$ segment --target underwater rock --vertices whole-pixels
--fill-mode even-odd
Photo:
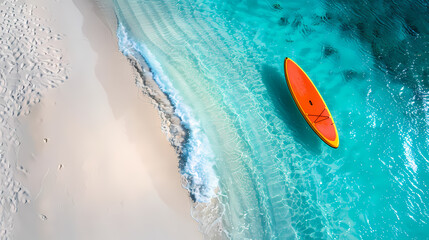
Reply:
[[[326,58],[330,56],[338,53],[338,51],[334,48],[332,46],[326,45],[325,47],[324,45],[323,52],[323,57]]]
[[[273,4],[273,8],[277,10],[282,10],[283,9],[280,4],[276,3],[277,4]]]
[[[288,19],[285,17],[281,17],[279,21],[279,25],[284,26],[288,24]]]
[[[359,73],[354,70],[345,70],[344,72],[343,70],[343,75],[346,81],[349,81],[355,78],[356,78],[360,77]]]

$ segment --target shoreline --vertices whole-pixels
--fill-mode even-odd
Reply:
[[[189,174],[188,170],[195,171],[195,169],[188,169],[189,152],[194,151],[192,144],[197,136],[201,137],[191,132],[199,131],[199,126],[193,130],[194,125],[189,123],[195,122],[189,112],[183,113],[178,113],[176,105],[179,103],[183,108],[183,103],[178,102],[177,95],[172,99],[170,95],[176,91],[173,87],[168,88],[169,83],[159,78],[166,78],[162,72],[162,68],[156,60],[150,57],[146,60],[147,55],[152,56],[149,49],[142,50],[134,48],[138,43],[127,35],[123,30],[123,26],[119,26],[117,35],[121,52],[135,69],[140,76],[135,81],[144,94],[151,98],[153,104],[156,108],[162,120],[162,128],[170,143],[175,149],[179,157],[179,170],[181,171],[182,185],[187,191],[192,201],[191,215],[199,224],[200,232],[211,239],[227,239],[228,237],[223,226],[222,217],[224,211],[223,207],[218,198],[218,194],[219,188],[215,180],[216,188],[212,186],[213,193],[209,192],[200,192],[200,187],[207,187],[199,182],[195,183],[193,177],[200,178],[199,173],[194,172]],[[199,199],[196,199],[195,191],[197,192]],[[182,117],[188,120],[183,121]],[[189,164],[194,165],[195,161]],[[197,157],[204,158],[204,156],[198,156]],[[194,161],[198,159],[190,159]]]
[[[174,114],[174,107],[171,103],[168,97],[159,87],[153,78],[152,73],[144,58],[140,55],[141,59],[136,59],[134,55],[125,56],[135,69],[140,76],[141,77],[136,78],[137,84],[143,93],[152,99],[152,103],[157,110],[159,115],[162,120],[162,124],[163,131],[166,135],[171,145],[175,150],[179,158],[179,171],[180,169],[180,165],[186,160],[183,152],[190,130],[183,126],[179,117]],[[224,230],[222,222],[220,221],[223,210],[218,198],[217,197],[211,198],[209,202],[199,202],[194,200],[191,194],[192,205],[190,215],[198,222],[200,232],[211,239],[228,239],[227,235]],[[187,180],[181,173],[182,185],[185,190],[191,195],[190,189],[187,188]]]
[[[141,90],[143,94],[150,98],[154,107],[157,111],[162,121],[161,126],[163,132],[178,156],[178,164],[183,160],[183,148],[189,136],[189,131],[182,123],[179,117],[174,112],[175,109],[167,95],[160,89],[153,78],[153,74],[147,64],[145,59],[137,59],[131,55],[129,56],[124,56],[137,73],[136,82],[136,86]]]
[[[70,57],[70,79],[56,89],[51,90],[43,96],[40,103],[32,107],[29,116],[21,118],[22,130],[20,134],[23,140],[18,159],[28,172],[19,177],[21,182],[29,188],[31,195],[29,204],[21,205],[16,217],[14,234],[18,239],[30,236],[34,239],[58,236],[67,232],[72,233],[71,238],[93,237],[124,237],[125,232],[129,239],[140,237],[159,237],[179,239],[190,239],[201,238],[202,234],[198,230],[198,224],[191,216],[191,205],[187,192],[181,185],[177,156],[161,131],[161,120],[149,99],[143,95],[132,80],[136,74],[125,57],[120,53],[115,40],[105,23],[94,14],[95,2],[90,3],[75,1],[66,7],[57,2],[48,6],[49,0],[43,2],[47,8],[55,8],[54,17],[62,16],[55,24],[57,29],[67,29],[65,40],[68,45],[66,51],[86,52],[85,58],[80,57],[78,52],[66,52],[66,56]],[[69,19],[71,12],[82,14],[81,19]],[[67,22],[83,22],[72,27]],[[118,198],[118,192],[126,199]],[[93,49],[90,55],[86,49]],[[88,202],[79,199],[87,197]],[[124,222],[133,226],[123,226]]]

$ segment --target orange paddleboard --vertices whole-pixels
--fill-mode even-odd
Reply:
[[[307,75],[295,62],[290,59],[286,58],[284,62],[285,75],[288,87],[297,106],[304,118],[314,131],[325,143],[334,148],[338,148],[339,144],[339,138],[335,124],[326,104],[314,84]]]

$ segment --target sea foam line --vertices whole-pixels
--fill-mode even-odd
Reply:
[[[170,102],[174,109],[174,114],[181,119],[180,123],[187,131],[187,137],[182,147],[182,151],[178,152],[181,156],[183,162],[180,167],[181,174],[185,177],[186,181],[183,186],[190,192],[191,197],[194,201],[208,203],[215,195],[215,190],[218,186],[218,179],[213,168],[215,156],[211,148],[207,137],[201,127],[200,123],[193,116],[191,108],[184,103],[183,99],[173,85],[170,79],[164,72],[161,65],[145,44],[135,40],[128,34],[124,25],[118,22],[117,34],[119,49],[127,58],[139,59],[143,58],[145,62],[149,67],[152,74],[153,79],[159,87],[163,93],[167,95]]]

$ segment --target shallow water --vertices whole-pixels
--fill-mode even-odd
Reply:
[[[291,1],[255,0],[231,1],[115,0],[120,46],[125,55],[142,55],[148,63],[160,88],[167,94],[189,134],[183,155],[182,173],[188,180],[187,188],[196,202],[208,202],[213,197],[218,198],[223,210],[218,217],[222,223],[224,235],[232,239],[345,238],[423,239],[429,235],[428,187],[429,175],[429,144],[428,19],[426,2],[405,2],[400,4],[383,1]],[[323,144],[307,125],[294,104],[284,80],[283,61],[285,57],[290,57],[306,71],[323,96],[335,120],[340,138],[340,147],[335,150]]]

